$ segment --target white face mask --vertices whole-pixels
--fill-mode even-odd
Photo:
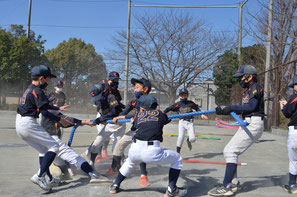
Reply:
[[[56,88],[56,91],[61,92],[62,90],[62,88]]]

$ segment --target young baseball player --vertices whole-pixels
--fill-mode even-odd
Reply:
[[[42,89],[44,89],[51,78],[55,78],[56,76],[52,74],[50,69],[48,66],[40,65],[32,68],[31,72],[31,76],[32,82],[23,94],[20,105],[19,105],[17,110],[16,125],[16,131],[19,137],[20,137],[26,142],[40,153],[44,155],[40,162],[40,172],[31,178],[32,182],[40,186],[43,190],[47,191],[51,191],[51,185],[45,180],[45,176],[46,172],[53,161],[59,148],[59,144],[37,123],[36,118],[38,118],[40,113],[45,117],[52,119],[60,123],[64,126],[72,124],[64,118],[59,117],[49,112],[48,109],[60,110],[64,110],[70,106],[65,106],[57,107],[50,105],[48,100]]]
[[[164,164],[171,164],[169,172],[169,181],[168,188],[166,192],[166,196],[170,197],[175,196],[183,196],[186,194],[186,190],[182,188],[178,188],[176,185],[182,166],[182,158],[179,153],[174,151],[160,148],[160,144],[163,140],[163,126],[170,122],[166,114],[160,110],[156,110],[157,104],[156,98],[150,95],[143,95],[138,99],[137,107],[140,108],[138,113],[134,116],[133,126],[132,126],[131,130],[136,130],[136,133],[133,138],[133,142],[129,150],[128,157],[123,165],[120,169],[117,177],[113,183],[110,187],[110,193],[114,194],[119,192],[121,183],[130,173],[136,164],[142,162],[161,165]]]
[[[140,78],[138,79],[132,78],[131,80],[131,84],[134,85],[134,90],[135,96],[136,98],[130,101],[122,113],[120,113],[120,116],[113,118],[113,123],[115,123],[120,119],[128,119],[132,118],[135,114],[130,115],[127,115],[134,109],[136,114],[137,110],[136,107],[138,99],[143,95],[148,95],[151,89],[151,85],[150,81],[144,78]],[[113,152],[113,158],[111,168],[108,170],[107,175],[111,175],[117,173],[119,170],[121,166],[121,162],[122,158],[121,157],[123,154],[125,149],[128,145],[132,143],[132,137],[134,136],[135,132],[130,129],[117,143]],[[141,176],[140,179],[140,185],[145,188],[148,184],[146,165],[143,161],[140,165]]]
[[[179,132],[177,142],[177,152],[180,153],[183,142],[184,140],[186,130],[190,138],[187,138],[187,144],[190,151],[192,149],[192,145],[196,140],[194,124],[194,117],[183,117],[185,118],[180,118],[179,123]],[[188,100],[188,96],[189,94],[187,89],[184,88],[179,91],[179,95],[180,101],[165,109],[164,112],[167,113],[170,111],[172,111],[180,113],[188,113],[193,111],[193,109],[197,111],[201,111],[200,110],[197,104],[196,104],[192,101]],[[209,118],[205,115],[201,115],[202,120],[203,119],[207,119]]]
[[[243,94],[242,101],[242,105],[236,105],[228,106],[224,108],[218,107],[216,109],[216,113],[220,115],[229,115],[231,111],[238,114],[242,114],[242,116],[249,125],[245,128],[240,127],[233,137],[231,139],[224,149],[224,155],[226,162],[226,169],[224,178],[223,183],[208,192],[209,195],[216,196],[230,196],[234,194],[239,188],[239,182],[237,179],[237,170],[238,156],[248,149],[253,143],[261,137],[264,129],[264,107],[263,90],[261,86],[257,83],[257,73],[255,67],[250,65],[244,65],[239,67],[238,72],[232,76],[240,79],[239,83],[242,88],[246,89]]]
[[[63,91],[62,91],[64,83],[62,83],[64,82],[60,80],[56,82],[54,87],[55,89],[55,91],[50,93],[49,96],[51,97],[55,96],[56,97],[54,105],[59,106],[59,107],[65,105],[66,99],[66,97]]]
[[[61,166],[66,165],[65,161],[71,165],[79,168],[91,177],[90,183],[94,183],[109,182],[109,179],[95,172],[88,162],[82,158],[77,154],[64,142],[60,139],[61,135],[60,128],[64,126],[51,119],[47,117],[42,117],[41,125],[54,139],[59,145],[59,149],[56,157],[53,163],[57,166]],[[82,125],[80,126],[87,125],[92,126],[92,122],[84,120],[79,120],[75,118],[66,116],[57,110],[51,110],[49,111],[57,116],[65,118],[71,122],[72,124],[67,127],[73,126],[77,124]],[[56,183],[57,185],[58,180],[52,177],[49,170],[47,173],[50,183],[53,187]],[[56,98],[51,96],[49,99],[50,104],[54,102]],[[40,157],[44,156],[40,154]]]
[[[288,87],[293,88],[293,93],[290,97],[289,101],[280,101],[280,106],[282,110],[282,112],[286,118],[290,118],[290,121],[288,125],[289,129],[288,138],[288,142],[287,146],[288,146],[289,168],[289,180],[288,185],[284,185],[284,189],[289,193],[293,194],[297,194],[297,187],[296,183],[297,173],[297,142],[296,144],[297,138],[297,75],[295,75],[292,80]]]
[[[95,121],[94,125],[105,124],[105,121],[117,116],[122,112],[122,106],[120,103],[120,95],[117,94],[118,90],[116,89],[118,88],[119,74],[116,72],[109,73],[109,77],[105,87],[101,86],[100,88],[94,86],[91,91],[92,99],[95,103],[95,100],[98,104],[99,102],[102,109],[102,113]],[[113,144],[112,151],[115,145],[119,139],[125,131],[125,124],[117,125],[119,124],[106,124],[104,128],[98,135],[93,143],[91,144],[90,149],[91,156],[90,159],[90,163],[94,166],[94,161],[98,153],[100,148],[105,141],[113,134],[115,139]],[[107,94],[106,91],[104,91],[107,90]]]

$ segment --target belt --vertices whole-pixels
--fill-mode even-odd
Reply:
[[[258,117],[261,117],[261,120],[264,120],[264,116],[259,116],[253,115],[255,116],[248,116],[244,118]]]
[[[189,119],[181,118],[182,120],[190,122],[193,122],[193,119]]]
[[[147,145],[149,146],[150,145],[154,145],[154,142],[152,141],[147,141]],[[136,143],[137,139],[133,138],[133,142]]]

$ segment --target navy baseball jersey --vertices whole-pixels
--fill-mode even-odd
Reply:
[[[22,96],[20,104],[17,109],[17,113],[23,116],[29,116],[37,118],[39,117],[40,109],[44,107],[45,108],[47,109],[49,104],[49,102],[46,96],[42,90],[42,89],[32,84],[31,83]]]
[[[286,118],[290,118],[290,122],[289,122],[288,126],[297,126],[297,92],[295,91],[293,95],[291,95],[289,100],[287,104],[286,104],[282,110],[282,112]]]
[[[55,104],[60,107],[60,106],[64,106],[66,101],[66,97],[64,93],[63,92],[55,93],[57,92],[53,92],[48,95],[51,97],[55,96],[56,98],[54,102],[54,104]]]
[[[257,83],[254,82],[253,81],[242,95],[242,104],[240,105],[232,105],[230,110],[236,113],[242,113],[243,119],[244,117],[259,116],[264,116],[264,96],[262,87]]]
[[[172,111],[180,113],[188,113],[193,111],[193,109],[197,111],[201,111],[200,110],[197,104],[196,105],[193,101],[187,100],[183,101],[180,101],[165,109],[164,112],[167,113],[170,111]],[[195,117],[187,117],[185,118],[181,118],[184,119],[192,119]]]
[[[134,137],[136,139],[144,141],[150,141],[157,140],[161,142],[163,141],[163,136],[162,138],[163,133],[163,129],[164,125],[168,124],[170,121],[167,116],[163,111],[159,110],[145,110],[147,111],[137,113],[135,116],[133,124],[131,130],[136,130],[136,133]]]

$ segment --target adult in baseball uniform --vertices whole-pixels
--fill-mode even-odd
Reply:
[[[45,175],[54,159],[59,148],[59,144],[37,123],[36,118],[38,118],[40,113],[45,117],[47,117],[61,123],[62,125],[67,126],[71,124],[70,122],[63,118],[56,116],[48,111],[48,109],[61,110],[66,110],[64,109],[70,106],[66,106],[58,107],[50,105],[48,100],[42,89],[44,89],[51,78],[55,78],[56,76],[52,74],[50,68],[44,65],[32,67],[31,74],[32,84],[27,88],[22,97],[21,102],[17,109],[16,126],[16,131],[19,137],[20,137],[31,146],[45,156],[40,158],[40,172],[36,175],[31,178],[32,182],[38,185],[43,189],[47,191],[51,191],[51,186],[45,179]]]
[[[242,101],[242,105],[234,105],[228,106],[224,108],[218,107],[216,109],[216,113],[220,115],[227,115],[231,113],[229,112],[234,112],[238,114],[242,114],[242,116],[249,124],[244,130],[241,126],[226,146],[224,150],[224,155],[226,162],[226,169],[224,178],[223,183],[208,192],[209,195],[216,196],[229,196],[234,194],[239,188],[239,182],[237,179],[237,170],[238,156],[248,149],[253,143],[261,137],[264,129],[264,109],[263,90],[261,86],[257,83],[257,73],[255,67],[250,65],[244,65],[239,67],[238,72],[232,76],[240,79],[239,83],[242,88],[246,89],[243,94]]]
[[[131,80],[131,84],[134,85],[134,90],[135,96],[136,98],[130,101],[122,113],[120,113],[120,116],[113,118],[113,122],[115,123],[120,119],[128,119],[132,118],[137,111],[136,107],[138,99],[143,95],[148,95],[151,89],[151,85],[150,81],[144,78],[140,78],[138,79],[132,78]],[[113,158],[111,168],[108,170],[107,175],[111,175],[117,173],[121,166],[121,162],[122,158],[121,157],[124,153],[125,148],[130,144],[132,143],[132,137],[134,136],[135,132],[130,129],[117,143],[113,152]],[[146,165],[143,161],[140,165],[141,176],[140,179],[140,185],[145,188],[148,184]],[[133,110],[135,110],[135,113],[131,115],[127,115]]]
[[[187,138],[187,144],[190,151],[192,149],[192,145],[196,140],[194,124],[194,118],[193,116],[191,117],[186,117],[180,118],[179,123],[178,130],[179,130],[177,142],[177,146],[176,148],[178,153],[180,153],[183,142],[184,140],[186,130],[190,138]],[[192,101],[188,100],[188,94],[189,96],[188,89],[184,88],[179,91],[179,95],[180,101],[165,109],[164,112],[167,113],[170,111],[172,111],[180,113],[189,113],[193,111],[193,109],[196,111],[200,111],[200,110],[197,104],[196,104]],[[207,119],[209,118],[205,115],[201,115],[202,120],[203,119]]]
[[[143,95],[138,99],[137,107],[140,108],[139,113],[135,114],[133,125],[131,130],[136,130],[136,133],[133,138],[133,142],[129,150],[128,157],[123,165],[120,170],[117,177],[113,183],[110,188],[110,193],[114,194],[119,192],[121,183],[130,173],[136,164],[142,162],[161,165],[164,164],[170,164],[171,166],[169,172],[169,181],[168,188],[165,195],[169,197],[174,196],[183,196],[186,194],[186,190],[182,188],[178,188],[176,185],[182,166],[182,158],[179,153],[174,151],[160,148],[160,144],[163,140],[163,126],[170,122],[170,121],[165,113],[159,110],[155,110],[158,104],[156,98],[150,95]]]
[[[54,105],[58,106],[59,107],[65,105],[66,101],[66,97],[63,91],[62,92],[64,84],[63,81],[59,80],[55,83],[54,89],[55,87],[55,91],[50,93],[49,96],[51,97],[55,96],[56,97]]]
[[[61,135],[60,128],[64,126],[54,120],[47,117],[42,117],[41,125],[54,139],[59,145],[59,148],[57,152],[57,155],[53,163],[57,166],[61,166],[66,165],[65,161],[76,168],[79,168],[91,177],[90,183],[110,182],[109,179],[95,172],[86,160],[81,157],[71,148],[67,144],[60,139]],[[59,117],[65,118],[71,122],[72,124],[67,127],[71,127],[77,124],[82,125],[80,126],[87,125],[92,126],[92,122],[84,120],[80,120],[75,118],[63,115],[62,113],[56,110],[51,110],[49,111]],[[53,186],[58,183],[58,179],[53,178],[49,171],[46,172],[49,178],[50,184]],[[48,102],[54,102],[55,97],[50,97]],[[44,156],[40,154],[40,157]]]
[[[288,138],[288,142],[287,146],[288,146],[289,168],[289,180],[288,185],[284,185],[284,189],[289,193],[293,194],[297,194],[297,187],[296,183],[297,173],[297,124],[297,75],[295,75],[292,80],[292,81],[289,85],[290,88],[293,88],[293,93],[290,97],[288,102],[286,101],[280,101],[280,106],[282,110],[282,112],[286,118],[290,118],[290,121],[288,125],[289,129]]]

